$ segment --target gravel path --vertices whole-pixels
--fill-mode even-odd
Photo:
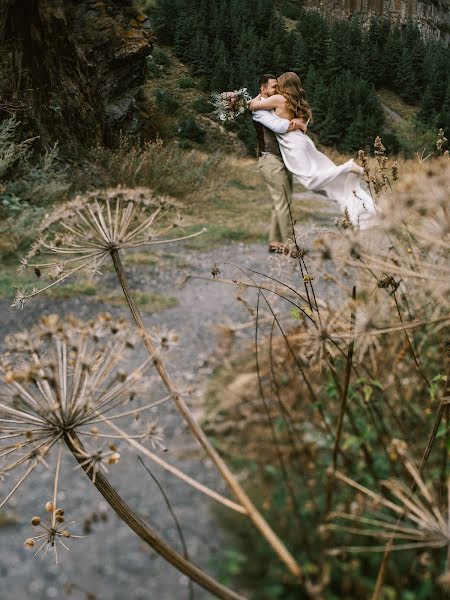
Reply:
[[[83,540],[72,540],[69,552],[63,552],[61,565],[56,566],[48,555],[45,560],[33,559],[22,543],[31,534],[30,518],[35,514],[41,514],[44,502],[51,496],[52,473],[44,468],[33,476],[16,495],[3,515],[12,521],[1,527],[0,558],[0,600],[66,598],[88,598],[87,592],[93,594],[92,599],[111,600],[181,600],[188,597],[187,580],[140,541],[135,535],[113,515],[96,490],[79,470],[73,470],[74,460],[68,456],[63,472],[60,499],[70,517],[77,520],[78,533],[82,531],[84,520],[95,514],[92,532]],[[169,365],[178,385],[192,387],[194,391],[189,400],[191,407],[201,416],[201,401],[207,380],[215,365],[216,329],[220,323],[247,323],[249,315],[242,303],[235,301],[236,288],[199,279],[190,279],[180,286],[180,282],[188,273],[211,277],[211,266],[228,261],[267,272],[277,259],[268,257],[265,246],[236,243],[201,252],[186,249],[182,244],[159,250],[164,259],[152,266],[126,266],[132,287],[141,291],[154,291],[177,298],[178,306],[146,317],[146,324],[167,326],[177,332],[180,343],[170,352]],[[212,502],[153,465],[149,465],[168,495],[184,530],[191,559],[211,573],[217,573],[217,551],[221,545],[233,545],[228,533],[222,530]],[[176,547],[180,548],[174,525],[159,491],[132,454],[123,452],[123,460],[110,471],[110,480],[130,504],[160,533]],[[167,436],[168,451],[163,457],[212,488],[227,493],[210,461],[203,460],[196,445],[173,408],[166,403],[158,412]],[[73,313],[82,318],[90,318],[103,309],[118,315],[127,315],[125,308],[109,306],[95,299],[84,297],[64,300],[37,299],[22,311],[14,311],[5,300],[0,302],[0,341],[7,334],[31,325],[42,314],[53,312],[61,315]],[[237,344],[245,343],[253,333],[251,328],[239,332]],[[209,594],[195,586],[195,600],[211,598]],[[108,271],[104,276],[108,286],[115,286],[114,274]],[[302,226],[299,231],[314,236],[309,226]],[[144,351],[137,349],[138,362],[144,357]],[[69,585],[75,585],[73,594],[67,595]],[[9,481],[1,484],[2,490],[9,489]],[[254,298],[250,292],[246,297],[251,303]]]

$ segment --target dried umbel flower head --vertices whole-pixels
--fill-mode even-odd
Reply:
[[[63,320],[54,315],[45,316],[32,329],[6,338],[7,351],[0,361],[0,376],[3,382],[0,392],[0,457],[3,461],[2,474],[7,475],[18,472],[18,480],[0,503],[0,509],[42,462],[46,466],[55,453],[55,478],[53,498],[45,502],[45,510],[51,517],[52,523],[46,534],[55,540],[65,536],[58,528],[64,521],[64,510],[57,505],[57,492],[63,448],[69,447],[82,465],[89,463],[86,470],[93,480],[103,464],[116,465],[120,458],[115,439],[120,438],[124,444],[148,439],[148,430],[128,435],[125,423],[134,424],[136,415],[145,414],[148,410],[165,400],[140,405],[134,398],[147,388],[143,374],[151,360],[147,360],[133,372],[128,372],[123,364],[133,347],[133,337],[125,322],[106,313],[87,323],[70,316]],[[106,449],[97,447],[98,439],[110,445]],[[34,527],[42,524],[39,516],[32,519]],[[154,428],[154,420],[149,427]]]
[[[449,506],[440,507],[434,492],[426,484],[409,454],[405,442],[393,439],[392,446],[400,457],[415,486],[415,490],[403,481],[393,480],[382,482],[387,494],[375,492],[363,486],[339,472],[335,472],[337,478],[363,494],[369,499],[368,508],[365,515],[356,515],[339,512],[331,515],[335,518],[353,522],[352,526],[333,524],[330,528],[351,532],[377,540],[382,543],[376,546],[348,547],[331,551],[336,554],[342,551],[385,551],[387,541],[392,542],[391,550],[403,550],[427,548],[450,548],[450,533]],[[447,485],[450,499],[450,478]],[[370,504],[374,507],[371,513]]]
[[[101,273],[100,268],[111,252],[170,242],[191,237],[190,235],[179,238],[169,237],[170,232],[180,224],[180,216],[175,203],[165,198],[155,197],[150,189],[144,188],[124,188],[120,187],[94,191],[83,194],[57,208],[45,218],[39,229],[40,237],[22,260],[19,272],[32,268],[39,280],[47,278],[47,283],[40,288],[36,287],[29,291],[18,290],[13,305],[21,309],[27,300],[75,274],[82,271],[93,276]],[[199,235],[203,230],[192,235]]]
[[[68,529],[75,523],[74,521],[63,525],[65,520],[63,516],[64,512],[62,508],[56,510],[48,511],[48,505],[53,503],[49,502],[45,506],[46,511],[51,513],[43,524],[39,516],[33,517],[32,522],[33,527],[37,528],[37,532],[31,538],[27,538],[24,544],[27,549],[32,550],[38,543],[38,547],[34,555],[36,556],[43,552],[43,557],[45,557],[49,551],[53,552],[56,564],[58,564],[58,545],[62,546],[64,549],[69,550],[67,543],[68,539],[80,539],[84,536],[75,535]]]

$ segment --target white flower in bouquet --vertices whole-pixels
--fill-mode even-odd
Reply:
[[[214,107],[214,114],[222,121],[233,121],[240,115],[244,113],[251,98],[246,88],[241,88],[241,89],[233,91],[218,93],[220,92],[212,92],[212,103]]]

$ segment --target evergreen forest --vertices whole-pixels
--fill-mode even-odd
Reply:
[[[407,103],[420,106],[416,124],[418,130],[442,128],[448,132],[450,128],[450,49],[438,41],[424,40],[416,24],[412,23],[401,26],[386,19],[372,18],[368,28],[362,28],[357,15],[350,20],[329,23],[316,11],[308,11],[288,2],[279,6],[271,0],[157,0],[152,14],[159,42],[172,46],[182,61],[189,65],[196,76],[201,77],[206,91],[221,91],[247,87],[252,94],[257,92],[257,77],[266,72],[278,74],[284,71],[295,71],[301,77],[314,114],[314,122],[311,129],[323,144],[335,146],[339,151],[350,152],[371,144],[383,126],[383,111],[376,92],[381,85],[394,91]],[[251,149],[254,144],[253,129],[249,120],[244,118],[238,126],[240,136]],[[389,151],[400,151],[399,142],[392,133],[385,133],[384,139]]]

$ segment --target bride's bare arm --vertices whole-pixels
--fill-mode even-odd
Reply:
[[[270,110],[276,108],[280,108],[284,107],[285,102],[285,98],[280,94],[276,94],[268,98],[263,98],[259,95],[250,101],[249,106],[250,111],[262,110]]]

